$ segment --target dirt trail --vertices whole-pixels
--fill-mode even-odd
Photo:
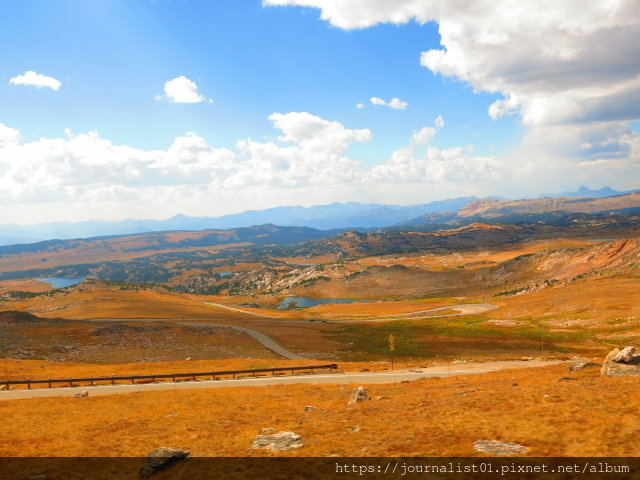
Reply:
[[[349,320],[341,320],[329,321],[333,323],[347,323],[370,322],[407,320],[455,316],[484,313],[498,308],[496,306],[484,303],[478,303],[476,304],[459,304],[434,308],[401,314],[393,314]],[[194,299],[191,300],[208,305],[248,315],[267,319],[280,320],[286,320],[282,317],[273,316],[260,314],[221,304]],[[438,315],[431,315],[438,312],[446,311],[449,310],[457,311],[457,313]]]

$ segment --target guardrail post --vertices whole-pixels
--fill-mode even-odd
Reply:
[[[30,380],[28,377],[26,381],[27,385],[27,389],[31,389],[31,385]]]
[[[131,377],[131,384],[134,384],[134,379],[135,378]]]
[[[8,379],[6,382],[6,390],[8,391],[10,389],[10,385]]]
[[[52,386],[51,377],[48,377],[48,388],[52,388]]]
[[[115,380],[114,378],[115,374],[111,374],[111,385],[114,385],[115,384]]]

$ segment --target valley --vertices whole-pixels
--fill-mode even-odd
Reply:
[[[546,420],[535,399],[540,397],[558,413],[596,408],[593,393],[626,386],[632,379],[599,378],[591,371],[570,374],[576,383],[557,383],[570,362],[588,358],[600,363],[609,350],[640,343],[640,304],[635,300],[640,282],[640,217],[636,214],[569,214],[559,221],[471,223],[432,231],[397,230],[326,232],[268,225],[237,231],[167,232],[0,247],[0,380],[154,374],[338,363],[339,371],[329,384],[292,378],[281,385],[227,384],[225,389],[170,387],[171,392],[132,386],[121,393],[105,395],[91,390],[90,399],[103,428],[73,412],[72,428],[119,429],[106,411],[121,402],[147,409],[149,413],[125,415],[132,427],[123,427],[127,441],[116,446],[106,437],[99,444],[116,454],[137,455],[151,439],[133,431],[133,425],[147,425],[158,411],[180,412],[179,430],[163,423],[162,442],[187,445],[197,455],[255,455],[244,438],[264,427],[290,428],[319,444],[299,450],[304,455],[473,455],[472,440],[486,435],[526,443],[530,455],[606,455],[614,452],[601,440],[577,446],[567,439],[577,432],[569,421],[546,429],[547,437],[537,436],[509,405],[519,401],[521,410]],[[378,423],[379,441],[370,436],[374,427],[360,412],[383,414],[401,426],[407,424],[394,409],[418,411],[439,409],[456,436],[442,432],[429,438],[416,432],[402,439]],[[65,429],[56,431],[77,439],[62,447],[36,432],[31,438],[13,430],[0,436],[1,454],[84,455],[96,451]],[[0,411],[23,421],[33,421],[62,408],[77,408],[60,396],[45,406],[43,398],[3,399],[0,391]],[[176,402],[189,402],[197,413],[213,397],[229,405],[215,407],[235,440],[210,437]],[[355,381],[365,383],[368,374],[409,374],[410,383],[372,383],[366,388],[382,399],[355,410],[340,406]],[[237,423],[245,396],[259,395],[265,410],[256,410],[241,424]],[[286,416],[266,412],[276,404],[298,411],[308,403],[324,412]],[[340,444],[342,424],[359,425],[358,441]],[[469,375],[467,369],[490,369],[507,364],[513,369]],[[495,413],[509,430],[483,419],[487,410]],[[444,379],[418,378],[419,371],[440,371]],[[55,289],[51,279],[68,278],[71,285]],[[603,423],[623,405],[598,413]],[[440,435],[446,435],[449,447],[436,446]],[[64,397],[83,387],[59,390]],[[634,435],[630,423],[621,435]],[[22,404],[34,407],[19,414]],[[180,429],[196,432],[185,438]]]

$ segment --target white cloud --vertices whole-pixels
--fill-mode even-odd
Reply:
[[[444,119],[441,114],[434,120],[434,123],[437,128],[441,128],[444,127],[445,124]]]
[[[19,130],[11,128],[1,123],[0,124],[0,148],[5,144],[14,144],[20,142],[21,136]]]
[[[191,212],[195,204],[208,203],[207,195],[216,195],[228,202],[242,190],[267,190],[313,188],[349,183],[358,180],[358,162],[347,157],[346,153],[352,143],[369,141],[372,133],[366,129],[350,129],[335,121],[329,121],[305,112],[292,112],[287,114],[275,113],[268,117],[280,132],[279,143],[254,141],[249,139],[238,142],[236,151],[212,147],[201,137],[191,132],[174,140],[167,150],[146,150],[115,144],[94,132],[75,135],[66,130],[67,138],[45,138],[29,142],[20,142],[20,132],[0,123],[0,204],[18,206],[42,205],[45,212],[55,204],[66,219],[70,209],[78,212],[87,210],[80,204],[90,201],[103,206],[105,211],[113,204],[141,207],[139,202],[148,202],[147,209],[151,209],[155,198],[171,205],[170,197],[190,206]]]
[[[380,23],[437,22],[442,46],[422,53],[419,63],[436,74],[469,83],[475,90],[497,94],[502,97],[488,106],[488,115],[494,119],[509,115],[518,115],[526,130],[522,144],[504,157],[504,163],[515,167],[514,172],[531,174],[535,165],[549,177],[592,179],[596,185],[606,181],[629,185],[629,178],[638,176],[638,151],[632,147],[637,136],[629,122],[640,118],[640,38],[640,10],[636,0],[594,0],[586,7],[581,0],[552,1],[492,0],[476,0],[471,7],[466,0],[435,1],[431,0],[354,0],[342,2],[331,0],[262,0],[265,5],[292,5],[312,7],[321,9],[321,18],[340,28],[347,29],[366,28]],[[620,176],[603,176],[605,167]]]
[[[198,85],[193,81],[184,76],[179,76],[164,83],[164,94],[169,100],[175,103],[192,103],[211,102],[213,101],[200,94]]]
[[[374,105],[385,106],[389,107],[393,109],[399,109],[403,110],[408,107],[408,103],[403,101],[398,98],[393,97],[390,101],[386,101],[380,98],[376,97],[371,97],[370,102]]]
[[[364,103],[357,103],[356,106],[357,109],[363,109],[365,107]]]
[[[491,180],[499,180],[506,172],[503,163],[495,157],[486,157],[472,156],[473,147],[456,147],[444,149],[433,147],[429,145],[437,131],[431,127],[424,127],[413,135],[409,144],[394,151],[387,163],[372,168],[368,173],[368,180],[375,182],[402,182],[415,183],[420,182],[429,183],[450,184],[470,182],[481,182]]]
[[[39,74],[33,71],[26,71],[24,74],[13,77],[8,81],[12,84],[17,85],[33,86],[39,89],[44,88],[49,88],[55,91],[59,90],[62,85],[60,81],[52,77]]]
[[[429,143],[436,133],[436,129],[429,127],[424,127],[418,131],[414,133],[411,140],[412,144],[417,145],[425,145]]]
[[[277,139],[288,144],[283,146],[270,142],[264,143],[247,140],[238,142],[238,149],[245,168],[230,181],[235,186],[251,184],[266,184],[275,186],[330,185],[353,181],[358,178],[358,162],[344,156],[353,142],[367,142],[373,137],[369,129],[348,129],[338,122],[326,120],[306,112],[292,112],[286,114],[274,113],[268,117],[283,134]]]

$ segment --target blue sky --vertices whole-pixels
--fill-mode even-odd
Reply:
[[[351,0],[336,4],[318,0],[184,0],[23,0],[3,2],[0,26],[0,123],[5,130],[4,158],[0,149],[0,186],[12,192],[6,200],[16,214],[0,214],[0,223],[65,219],[140,217],[164,217],[177,213],[212,215],[281,204],[308,204],[350,200],[389,203],[415,203],[468,194],[531,194],[556,188],[574,188],[582,182],[598,188],[603,181],[621,189],[630,187],[629,175],[638,173],[635,152],[636,125],[614,117],[608,126],[561,117],[547,99],[578,102],[585,93],[567,77],[564,63],[544,63],[549,54],[542,51],[538,72],[512,54],[524,37],[495,51],[495,56],[474,55],[484,42],[493,47],[502,35],[516,35],[504,25],[472,26],[463,9],[430,13],[427,1],[415,11],[403,10],[404,0],[382,6],[373,0]],[[192,82],[201,101],[183,104],[165,92],[166,82],[179,78]],[[61,82],[58,90],[16,79],[30,71]],[[633,69],[623,78],[604,78],[611,90],[590,95],[596,99],[609,96],[638,72]],[[601,172],[608,159],[586,155],[589,148],[596,152],[613,150],[612,157],[628,159]],[[568,158],[573,159],[553,176],[530,173],[539,161],[547,169]],[[406,102],[404,110],[371,103],[371,97]],[[485,4],[478,12],[478,22],[503,15]],[[479,40],[462,44],[454,32],[472,29]],[[272,114],[310,114],[286,117],[287,131],[277,128]],[[447,50],[445,62],[423,57],[423,52]],[[558,84],[541,86],[533,79],[543,71]],[[556,56],[566,63],[574,50],[571,44]],[[426,142],[415,143],[411,137],[425,127]],[[28,184],[27,178],[40,178],[44,188]],[[303,130],[294,142],[280,138]],[[602,71],[598,61],[584,67]],[[524,19],[521,31],[534,28]],[[250,141],[244,151],[236,143]],[[551,138],[549,149],[538,150]],[[545,38],[536,37],[544,50]],[[444,125],[433,124],[440,115]],[[278,172],[289,172],[283,181]],[[259,168],[269,173],[254,175]]]
[[[515,119],[494,123],[485,112],[498,95],[474,94],[469,85],[437,77],[419,65],[420,51],[439,46],[437,24],[380,25],[366,30],[345,31],[319,21],[313,9],[265,8],[256,0],[177,1],[159,0],[24,1],[9,3],[0,35],[3,45],[13,45],[0,53],[3,70],[1,90],[4,122],[21,131],[26,139],[61,135],[65,127],[77,132],[96,130],[109,140],[142,148],[166,148],[174,137],[193,130],[216,146],[232,147],[238,138],[262,138],[276,135],[266,117],[276,111],[304,111],[357,128],[372,128],[377,141],[357,148],[358,156],[366,161],[379,161],[405,142],[411,133],[443,114],[448,124],[436,142],[443,147],[472,142],[481,154],[501,153],[522,135]],[[198,83],[201,92],[214,100],[214,104],[178,105],[154,100],[166,80],[182,74]],[[59,92],[22,90],[8,84],[9,77],[30,69],[62,80],[64,86]],[[387,99],[398,97],[410,104],[405,111],[373,107],[368,100],[375,96]],[[368,106],[360,111],[354,106],[361,102]],[[28,38],[29,42],[15,42],[20,38]]]

